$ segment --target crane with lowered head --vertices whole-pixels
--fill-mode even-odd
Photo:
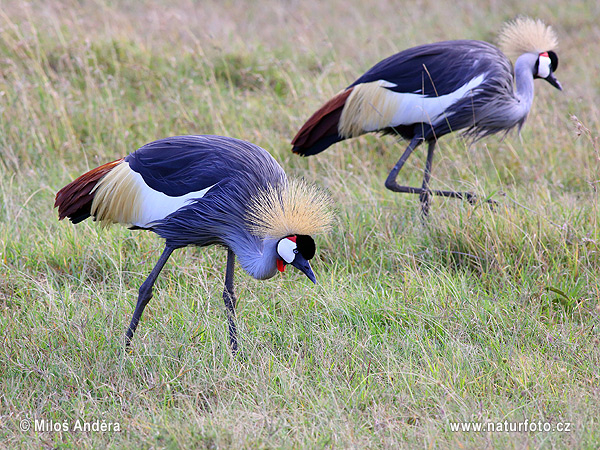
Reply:
[[[316,279],[309,262],[317,250],[312,235],[327,230],[333,220],[330,199],[325,192],[301,180],[288,179],[282,168],[267,151],[251,143],[227,137],[206,136],[178,136],[159,140],[145,145],[127,156],[100,166],[84,174],[60,190],[55,201],[60,221],[66,217],[76,224],[90,217],[104,224],[120,223],[134,229],[150,230],[165,239],[165,247],[157,263],[140,288],[136,307],[126,334],[126,346],[130,343],[145,307],[151,298],[154,283],[173,251],[181,247],[219,245],[228,249],[223,297],[226,308],[231,349],[235,353],[238,347],[235,319],[234,268],[236,254],[243,269],[254,278],[262,280],[270,278],[290,264],[300,270],[315,284]]]
[[[293,152],[303,156],[315,155],[337,142],[371,132],[398,135],[410,141],[404,152],[387,177],[385,187],[395,192],[419,194],[424,217],[428,214],[431,194],[475,201],[473,193],[429,189],[429,184],[436,141],[443,135],[462,129],[466,137],[474,141],[495,133],[507,132],[516,127],[520,131],[529,113],[534,95],[534,79],[542,78],[558,89],[563,89],[554,75],[558,65],[558,58],[555,52],[557,41],[554,31],[540,20],[521,17],[504,25],[500,35],[500,46],[508,56],[516,58],[514,69],[508,57],[494,45],[478,40],[461,40],[432,43],[408,49],[382,60],[351,84],[328,101],[309,118],[292,140]],[[424,141],[429,142],[422,187],[400,186],[396,180],[398,173],[412,152]]]

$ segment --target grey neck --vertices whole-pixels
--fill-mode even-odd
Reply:
[[[248,274],[257,279],[262,280],[273,277],[277,272],[277,257],[276,246],[279,240],[270,238],[262,239],[249,235],[235,242],[230,242],[226,244],[236,253],[239,263]]]
[[[532,53],[525,53],[518,58],[515,64],[515,74],[516,96],[519,101],[519,107],[522,117],[526,117],[532,105],[534,94],[534,76],[533,72],[539,55]]]

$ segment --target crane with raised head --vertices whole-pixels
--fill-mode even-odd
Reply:
[[[303,156],[315,155],[337,142],[371,132],[399,135],[410,143],[386,179],[385,186],[391,191],[419,194],[424,217],[428,214],[431,194],[474,201],[473,193],[429,189],[434,150],[438,138],[446,134],[463,129],[466,137],[473,141],[495,133],[507,132],[516,127],[520,131],[529,113],[534,95],[534,79],[542,78],[558,89],[563,89],[554,75],[558,65],[558,58],[555,52],[557,41],[554,31],[540,20],[522,17],[504,25],[500,35],[500,46],[505,53],[492,44],[475,40],[460,40],[431,43],[408,49],[382,60],[351,84],[328,101],[307,120],[292,140],[293,152]],[[429,144],[421,188],[399,185],[396,179],[399,172],[412,152],[425,141]],[[516,59],[514,69],[506,54]]]
[[[173,251],[181,247],[219,245],[228,249],[223,297],[226,309],[231,349],[235,353],[238,347],[235,319],[234,268],[236,254],[242,267],[249,275],[261,280],[270,278],[290,264],[300,270],[315,284],[316,279],[309,262],[317,250],[312,235],[329,229],[332,218],[330,200],[325,192],[301,180],[288,179],[282,168],[267,151],[251,143],[227,137],[207,136],[180,136],[163,139],[145,145],[127,156],[100,166],[84,174],[60,190],[55,201],[60,221],[66,217],[76,224],[90,217],[104,224],[120,223],[132,229],[150,230],[165,239],[165,247],[157,263],[140,288],[136,307],[126,334],[126,346],[130,343],[146,305],[152,297],[153,285]]]

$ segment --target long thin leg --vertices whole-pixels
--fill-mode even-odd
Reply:
[[[395,192],[406,193],[419,194],[423,205],[423,196],[435,195],[453,198],[465,199],[471,203],[475,203],[476,199],[475,195],[469,192],[463,192],[436,190],[430,190],[428,186],[431,173],[431,167],[435,145],[434,141],[430,142],[429,147],[425,171],[423,187],[419,188],[398,185],[396,180],[398,173],[414,149],[422,143],[422,139],[418,138],[413,138],[408,146],[392,170],[391,170],[385,183],[386,188]],[[428,212],[428,204],[427,209]]]
[[[416,148],[422,143],[422,138],[413,138],[396,164],[390,172],[386,180],[385,184],[386,188],[395,192],[414,193],[413,190],[418,188],[414,188],[398,185],[396,179],[398,174],[408,158],[414,150]],[[420,188],[419,191],[420,194]]]
[[[127,330],[125,344],[129,346],[134,333],[136,329],[145,307],[152,297],[152,292],[153,286],[158,276],[175,248],[167,246],[164,250],[159,259],[159,260],[147,278],[141,286],[139,290],[139,294],[137,304],[130,324]]]
[[[421,206],[422,210],[422,217],[424,218],[428,216],[430,204],[431,196],[431,192],[429,188],[429,183],[431,175],[432,162],[436,143],[435,140],[429,141],[429,143],[427,156],[422,186],[422,191],[420,195]]]
[[[226,268],[225,282],[223,296],[227,316],[231,350],[234,355],[237,353],[238,348],[237,333],[235,321],[235,312],[236,300],[233,287],[234,285],[234,277],[235,253],[230,249],[228,249]]]

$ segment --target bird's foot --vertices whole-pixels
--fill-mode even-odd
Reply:
[[[469,192],[464,192],[466,193],[461,193],[463,194],[463,198],[465,199],[473,206],[477,205],[479,203],[484,203],[488,204],[492,211],[495,211],[495,209],[499,204],[498,202],[494,200],[489,197],[480,200],[479,197],[474,194]]]
[[[239,349],[238,346],[237,339],[233,340],[234,339],[230,340],[230,349],[232,354],[234,358],[238,356]]]
[[[133,352],[133,349],[131,343],[133,335],[134,334],[129,335],[129,333],[127,333],[124,340],[124,344],[123,348],[125,353],[130,354],[134,353]]]
[[[468,201],[473,206],[481,202],[487,203],[493,210],[498,204],[498,202],[488,197],[482,200],[479,199],[476,194],[469,192],[446,191],[442,190],[433,190],[399,185],[393,180],[388,179],[385,184],[386,188],[394,192],[402,193],[419,194],[422,207],[422,217],[427,217],[429,212],[432,195],[440,196],[450,198],[455,198]]]
[[[421,207],[421,218],[423,221],[428,217],[430,208],[431,198],[431,191],[427,190],[423,190],[420,194],[419,199],[420,197]]]

